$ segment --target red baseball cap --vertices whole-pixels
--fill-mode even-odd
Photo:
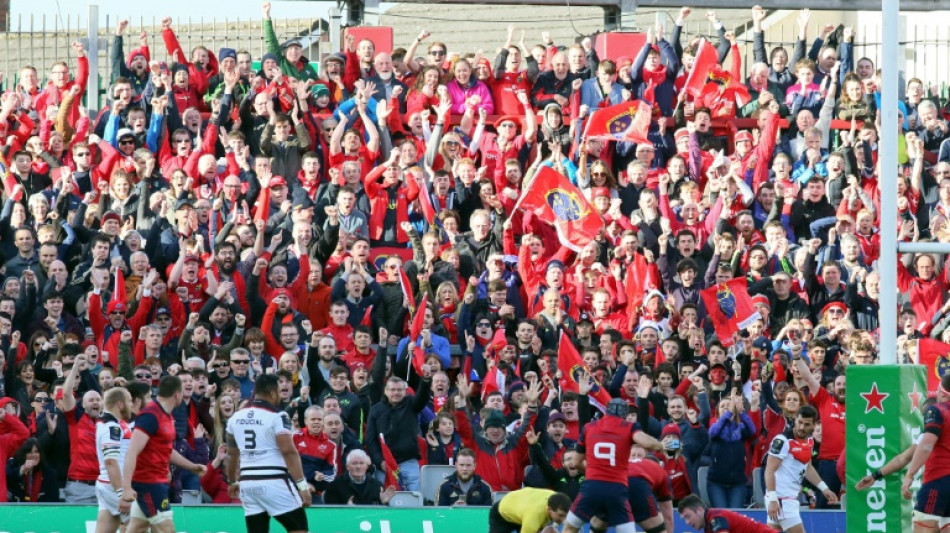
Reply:
[[[287,298],[292,300],[292,296],[289,290],[285,288],[277,288],[272,294],[271,300],[281,296],[286,296]]]

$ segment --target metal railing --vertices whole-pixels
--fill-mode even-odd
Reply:
[[[76,62],[70,46],[71,41],[80,40],[89,48],[87,18],[78,12],[59,15],[29,16],[6,16],[0,19],[0,26],[9,30],[0,34],[0,68],[7,86],[16,80],[20,68],[29,65],[37,69],[41,84],[45,84],[51,65],[57,61],[65,61],[74,70]],[[259,60],[265,51],[261,18],[225,18],[179,18],[174,20],[172,26],[186,55],[196,46],[203,45],[215,52],[222,46],[249,51],[255,60]],[[904,42],[907,60],[901,63],[905,80],[914,77],[922,79],[926,85],[937,84],[943,96],[947,96],[950,80],[950,31],[936,26],[917,25],[907,30]],[[122,17],[109,14],[104,17],[105,24],[98,27],[99,92],[104,93],[112,77],[110,56],[115,28],[119,20],[126,19],[131,21],[124,35],[126,52],[139,45],[139,33],[146,30],[152,59],[169,60],[161,35],[161,20],[155,17]],[[312,36],[313,46],[304,52],[312,61],[319,61],[321,55],[336,49],[330,41],[331,30],[324,19],[288,18],[274,18],[274,24],[278,39],[282,41],[293,37]],[[882,50],[879,25],[865,25],[855,28],[858,39],[854,48],[855,60],[867,56],[879,66]],[[773,40],[765,42],[768,53],[773,46],[784,46],[791,54],[798,32],[790,25],[782,25],[777,36],[774,29],[767,34]],[[684,46],[693,36],[703,35],[719,42],[711,24],[698,20],[688,20],[683,33]],[[747,27],[738,27],[739,45],[743,60],[743,71],[746,75],[753,62],[751,31],[741,33]],[[675,11],[662,11],[675,18]],[[673,24],[667,23],[667,34]]]

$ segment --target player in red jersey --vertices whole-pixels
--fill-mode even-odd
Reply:
[[[645,482],[647,491],[655,502],[660,516],[665,524],[666,530],[673,532],[673,519],[672,490],[670,476],[656,458],[640,445],[636,444],[632,447],[628,468],[629,495],[632,507],[634,503],[634,480]],[[642,529],[649,530],[646,522],[637,521]]]
[[[172,533],[176,531],[173,521],[168,497],[169,463],[188,470],[200,477],[205,474],[207,467],[190,462],[173,449],[176,433],[171,413],[184,399],[181,378],[168,375],[159,382],[157,399],[142,409],[135,421],[135,427],[123,466],[124,487],[120,507],[121,512],[130,513],[131,518],[126,533],[142,533],[151,528],[152,533]]]
[[[776,533],[773,529],[766,525],[758,523],[751,519],[738,513],[726,510],[714,509],[707,508],[701,499],[695,495],[689,495],[680,501],[678,508],[679,513],[685,522],[691,527],[705,533]]]
[[[950,427],[946,427],[950,422],[950,401],[939,401],[925,410],[924,416],[924,430],[903,480],[902,491],[905,498],[910,498],[910,487],[918,470],[923,466],[924,472],[914,511],[914,533],[928,533],[937,532],[950,519]],[[950,393],[950,375],[944,375],[941,380],[938,392],[938,397],[946,398]]]
[[[579,440],[577,448],[579,453],[584,453],[586,462],[585,478],[564,525],[563,533],[577,533],[584,524],[599,514],[604,513],[608,526],[613,526],[618,533],[631,533],[635,531],[633,515],[627,493],[627,472],[624,466],[628,463],[631,447],[635,442],[647,448],[659,449],[659,443],[641,430],[640,424],[626,421],[627,405],[624,400],[614,399],[608,403],[605,417],[587,425]]]

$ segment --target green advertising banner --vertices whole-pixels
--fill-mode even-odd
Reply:
[[[900,493],[902,474],[896,473],[878,481],[865,491],[857,492],[854,485],[864,476],[880,468],[895,456],[912,444],[922,427],[922,405],[926,397],[926,369],[922,366],[901,365],[861,366],[850,365],[846,374],[846,403],[847,407],[846,438],[847,530],[851,532],[893,532],[910,531],[912,522],[912,502],[903,498]]]
[[[487,527],[488,508],[443,508],[405,509],[382,507],[317,507],[308,509],[309,530],[322,533],[484,533]],[[94,506],[13,504],[0,506],[0,533],[94,533],[97,510]],[[240,506],[222,505],[216,506],[173,507],[173,516],[178,533],[246,533],[243,510]],[[284,530],[273,521],[271,531]]]

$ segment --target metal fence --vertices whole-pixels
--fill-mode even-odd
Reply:
[[[29,64],[37,69],[41,83],[45,81],[52,63],[65,60],[71,68],[75,68],[75,57],[70,47],[71,41],[80,40],[89,48],[87,26],[79,24],[83,17],[78,13],[69,13],[62,16],[18,16],[0,20],[0,25],[10,29],[0,35],[0,68],[7,85],[16,78],[20,68]],[[188,17],[174,20],[172,26],[186,55],[196,46],[203,45],[215,52],[222,46],[249,51],[256,61],[266,52],[261,19],[219,18],[209,19]],[[936,84],[946,95],[950,74],[950,30],[939,26],[916,25],[905,32],[906,61],[902,62],[904,79],[918,77],[928,84]],[[329,41],[331,31],[323,19],[275,18],[273,22],[279,40],[305,36],[311,44],[304,52],[314,62],[324,53],[336,49]],[[169,60],[161,34],[161,20],[157,18],[128,17],[130,24],[124,35],[126,52],[139,45],[139,34],[146,30],[152,59]],[[115,28],[121,17],[107,15],[98,33],[100,93],[108,86],[112,74],[110,56]],[[875,24],[856,28],[855,59],[867,56],[879,64],[881,57],[880,27]],[[751,22],[735,28],[743,60],[743,71],[747,74],[753,59]],[[774,29],[767,33],[772,40],[766,43],[767,51],[776,46],[784,46],[791,53],[798,33],[792,24],[781,25],[778,35]],[[684,46],[693,36],[702,35],[717,40],[713,26],[705,21],[689,19],[683,33]],[[669,34],[675,13],[670,11],[666,27]],[[741,18],[728,21],[728,26]]]

